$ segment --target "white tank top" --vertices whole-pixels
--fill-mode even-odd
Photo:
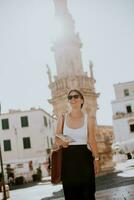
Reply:
[[[80,145],[87,144],[87,114],[84,114],[84,123],[82,127],[78,128],[70,128],[67,126],[66,119],[67,115],[65,115],[64,122],[63,134],[70,137],[72,141],[72,142],[69,143],[69,145]]]

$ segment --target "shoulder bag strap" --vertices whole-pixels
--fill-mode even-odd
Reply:
[[[62,114],[62,133],[63,135],[64,126],[65,116],[66,115]]]

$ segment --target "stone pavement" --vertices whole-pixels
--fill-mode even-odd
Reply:
[[[122,170],[115,172],[111,173],[101,176],[96,177],[96,191],[97,189],[96,196],[96,200],[134,200],[134,167],[133,163],[129,163],[129,166],[127,166],[124,168],[119,168]],[[63,193],[63,191],[61,190],[57,192],[54,192],[52,197],[49,197],[41,199],[42,200],[64,200]]]
[[[123,186],[109,189],[98,191],[97,190],[96,196],[96,200],[134,200],[134,185],[129,185],[127,186]]]
[[[97,188],[96,196],[96,200],[134,200],[134,158],[133,160],[125,162],[125,163],[122,162],[115,171],[115,172],[111,173],[101,176],[96,177],[96,190]],[[12,188],[10,188],[10,200],[19,200],[17,199],[24,200],[64,200],[63,189],[62,191],[62,186],[61,184],[54,186],[52,185],[50,181],[50,177],[46,177],[41,181],[43,182],[35,182],[22,185],[19,185]]]
[[[123,186],[109,189],[97,191],[96,194],[96,200],[134,200],[134,185],[130,185],[126,186]],[[55,192],[53,193],[53,197],[49,197],[41,199],[42,200],[64,200],[63,193],[63,191],[61,190],[57,192]]]

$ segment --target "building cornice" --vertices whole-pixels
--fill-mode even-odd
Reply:
[[[10,109],[9,112],[5,113],[1,113],[1,117],[9,115],[23,114],[34,112],[42,111],[43,112],[50,117],[54,119],[54,117],[50,114],[41,108],[32,108],[28,110],[23,110],[17,109],[19,110],[12,109],[14,110]]]

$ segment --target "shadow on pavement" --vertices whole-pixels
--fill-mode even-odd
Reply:
[[[128,185],[134,184],[134,177],[122,177],[118,176],[119,171],[117,172],[111,173],[101,176],[96,177],[96,191],[99,191],[107,189],[115,188]],[[53,196],[44,198],[40,200],[52,200],[61,199],[59,198],[63,199],[63,190],[59,190],[61,191],[55,192],[54,191]]]
[[[134,177],[122,177],[117,175],[121,172],[117,171],[119,172],[110,173],[106,175],[96,177],[96,189],[97,191],[101,190],[110,189],[112,188],[124,186],[134,184]]]
[[[63,198],[64,196],[62,188],[61,190],[60,190],[57,192],[53,192],[53,196],[44,198],[40,200],[54,200],[58,199],[59,200],[59,198]]]
[[[50,184],[50,181],[42,181],[40,182],[36,181],[34,182],[26,183],[19,185],[14,185],[10,186],[10,190],[22,189],[34,186],[41,184],[40,185],[44,184],[45,185]]]

